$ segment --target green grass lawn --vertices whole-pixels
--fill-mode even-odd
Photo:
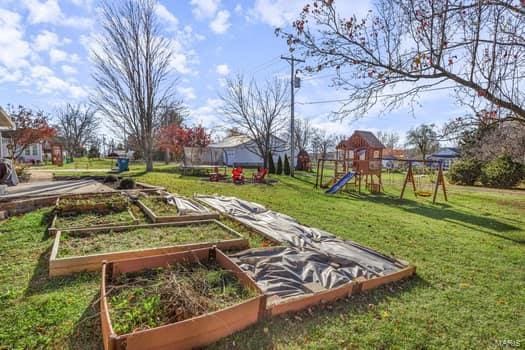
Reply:
[[[312,188],[316,175],[302,173],[298,179],[275,177],[280,181],[273,185],[238,185],[207,182],[194,177],[183,177],[165,168],[152,173],[136,175],[137,180],[167,187],[169,191],[189,196],[200,193],[232,195],[257,202],[296,218],[302,223],[321,228],[417,265],[417,275],[410,280],[298,314],[269,319],[219,342],[213,348],[268,349],[312,349],[395,348],[399,349],[466,348],[497,348],[500,340],[521,341],[521,348],[525,347],[525,196],[519,190],[514,193],[452,187],[449,192],[449,201],[432,205],[428,199],[417,199],[408,191],[405,200],[399,201],[399,182],[385,183],[386,195],[344,194],[329,196]],[[0,348],[59,348],[88,349],[100,347],[98,317],[92,305],[98,303],[99,274],[82,274],[74,277],[47,279],[47,264],[53,239],[45,234],[47,209],[3,222],[0,228]]]

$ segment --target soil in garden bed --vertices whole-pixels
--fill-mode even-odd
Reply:
[[[255,232],[251,230],[246,226],[240,223],[225,216],[221,216],[220,221],[240,234],[249,241],[250,248],[256,248],[276,246],[282,245],[272,241],[268,239],[262,235]]]
[[[128,202],[127,198],[119,194],[108,196],[93,196],[86,198],[71,197],[69,198],[61,198],[58,203],[57,210],[58,213],[67,214],[74,214],[89,211],[95,211],[98,213],[120,212],[126,210],[128,206]]]
[[[208,262],[189,264],[175,264],[167,268],[161,268],[145,270],[138,273],[131,273],[120,275],[112,283],[107,286],[109,310],[114,330],[118,334],[123,334],[177,322],[228,307],[256,296],[257,292],[243,286],[233,273],[223,269],[217,263]]]
[[[151,209],[156,216],[174,216],[178,215],[178,210],[176,206],[168,203],[164,197],[158,197],[150,196],[146,197],[142,196],[139,200],[144,204],[150,209]]]
[[[105,214],[93,213],[88,213],[77,215],[63,215],[59,214],[55,223],[55,227],[58,229],[66,229],[82,227],[90,228],[89,227],[105,225],[130,225],[134,224],[134,221],[127,209],[123,211],[106,213]]]
[[[207,223],[205,224],[196,224],[180,226],[171,226],[144,228],[127,231],[115,232],[109,230],[105,232],[85,234],[68,234],[62,231],[60,246],[58,253],[58,257],[75,256],[80,256],[100,253],[115,252],[129,250],[151,248],[184,244],[204,242],[211,242],[239,238],[224,228],[214,223]]]

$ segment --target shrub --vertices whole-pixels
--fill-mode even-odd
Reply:
[[[290,169],[290,165],[289,160],[286,154],[285,153],[284,164],[284,169],[283,171],[285,175],[290,175],[291,173]]]
[[[276,172],[276,170],[273,158],[273,154],[270,152],[269,151],[268,158],[268,165],[269,173],[271,174],[275,174]]]
[[[279,156],[278,159],[277,163],[277,167],[276,174],[281,175],[282,175],[283,171],[283,164],[281,156]]]
[[[518,162],[514,162],[510,156],[502,156],[487,163],[483,166],[480,179],[483,185],[495,187],[512,187],[518,184],[525,176],[524,166]]]
[[[131,178],[125,178],[121,180],[119,187],[119,189],[133,189],[135,186],[135,180]]]
[[[115,175],[109,174],[111,175],[107,175],[104,179],[104,183],[114,183],[118,181],[118,177]]]
[[[452,184],[467,185],[474,185],[479,178],[481,174],[481,168],[482,164],[478,160],[472,159],[462,159],[453,163],[447,174],[447,178]]]

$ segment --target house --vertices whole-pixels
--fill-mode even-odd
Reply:
[[[16,128],[16,127],[14,123],[6,112],[0,107],[0,159],[5,158],[8,156],[7,148],[4,142],[4,139],[2,135],[2,132],[13,130]]]
[[[386,148],[383,150],[382,163],[383,167],[389,169],[399,168],[401,165],[402,161],[408,159],[407,155],[405,151],[405,150],[400,149]]]
[[[448,170],[453,163],[455,161],[460,158],[460,152],[458,148],[454,147],[447,147],[439,149],[436,153],[434,153],[427,158],[430,160],[436,161],[440,161],[442,162],[443,170]]]
[[[255,152],[256,146],[254,142],[246,135],[232,135],[223,139],[222,141],[209,145],[208,148],[222,150],[222,159],[224,164],[228,166],[236,166],[253,167],[262,166],[264,163],[262,158]],[[287,142],[275,136],[272,139],[273,145],[272,149],[279,150],[273,153],[274,162],[277,162],[279,155],[284,161],[284,157],[288,148]]]

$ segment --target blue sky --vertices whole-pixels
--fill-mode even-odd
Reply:
[[[172,42],[175,53],[172,67],[179,77],[178,92],[190,109],[192,121],[217,131],[226,126],[217,110],[219,100],[217,95],[224,85],[224,79],[229,75],[240,73],[261,80],[276,76],[288,79],[290,72],[289,64],[279,59],[280,54],[287,54],[287,47],[283,40],[274,37],[275,26],[285,27],[296,17],[306,0],[187,0],[161,0],[156,10],[163,24],[165,34]],[[43,109],[51,113],[64,104],[86,101],[92,86],[89,51],[93,36],[98,32],[96,0],[0,0],[0,105],[19,104]],[[300,104],[306,102],[346,98],[345,93],[330,87],[330,78],[314,78],[304,80],[296,96],[296,116],[310,119],[313,124],[331,133],[349,134],[356,129],[394,131],[404,135],[407,130],[422,123],[440,124],[462,112],[455,104],[450,90],[436,91],[423,96],[413,116],[408,105],[381,117],[376,110],[357,120],[333,121],[329,119],[330,112],[338,108],[338,103]],[[365,14],[370,4],[366,1],[340,1],[339,9],[342,14]],[[110,134],[111,126],[103,126],[102,132]],[[330,72],[322,72],[323,77]]]

